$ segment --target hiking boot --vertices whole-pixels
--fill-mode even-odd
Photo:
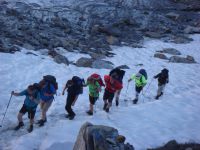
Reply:
[[[105,112],[107,105],[107,104],[105,102],[103,109]]]
[[[107,113],[109,112],[109,108],[108,106],[105,110]]]
[[[75,116],[76,115],[70,115],[69,118],[69,120],[73,120]]]
[[[156,96],[155,99],[158,100],[161,95],[162,97],[163,93],[162,91],[161,94]]]
[[[133,102],[133,104],[137,104],[138,100],[139,99],[134,99]]]
[[[69,118],[70,116],[71,115],[67,114],[66,113],[65,118]]]
[[[116,106],[120,105],[119,104],[119,101],[117,99],[116,101]]]
[[[24,124],[23,122],[19,122],[19,123],[14,129],[14,130],[18,130],[25,125]]]
[[[44,120],[41,119],[39,123],[38,122],[39,126],[40,127],[44,126],[44,124],[46,121],[46,119]]]
[[[33,131],[33,125],[30,125],[30,126],[27,130],[29,133]]]
[[[41,122],[45,122],[43,123],[47,122],[47,119],[43,120],[44,119],[39,119],[41,120],[38,120],[36,124],[40,124]]]
[[[93,115],[93,112],[89,110],[90,111],[85,112],[89,115]]]

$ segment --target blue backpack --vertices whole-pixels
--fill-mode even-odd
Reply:
[[[146,81],[148,78],[147,73],[145,69],[140,69],[139,72],[141,74],[145,77]]]

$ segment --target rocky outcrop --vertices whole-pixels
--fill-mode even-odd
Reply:
[[[200,2],[195,0],[187,1],[163,0],[142,0],[138,1],[132,0],[113,0],[109,1],[101,0],[97,1],[93,0],[70,0],[66,1],[62,0],[55,0],[47,2],[43,0],[39,4],[24,2],[10,0],[0,1],[0,39],[2,42],[2,49],[9,49],[13,44],[30,48],[38,49],[43,48],[52,49],[58,47],[63,47],[69,51],[78,50],[84,53],[88,53],[88,51],[92,51],[95,53],[100,53],[104,52],[104,55],[111,51],[109,45],[123,45],[124,42],[127,45],[137,45],[142,42],[144,36],[156,38],[164,38],[168,37],[170,41],[179,42],[187,42],[182,32],[185,29],[185,33],[198,32],[200,25],[199,15],[197,11],[200,7]]]
[[[128,143],[126,144],[124,143],[126,139],[124,136],[118,134],[118,133],[117,129],[111,127],[99,125],[93,125],[90,123],[87,123],[83,124],[79,132],[79,134],[75,143],[73,150],[134,150],[134,147]]]

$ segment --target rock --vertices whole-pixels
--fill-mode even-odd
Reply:
[[[147,31],[146,33],[145,31],[145,36],[152,38],[157,38],[155,39],[159,38],[162,38],[163,36],[163,34],[162,33],[154,32]]]
[[[54,61],[59,64],[63,63],[64,64],[69,65],[69,60],[64,56],[60,55],[57,55],[54,57]]]
[[[94,53],[90,53],[90,56],[94,59],[103,59],[107,57],[103,54]]]
[[[174,12],[169,12],[171,13],[167,13],[166,16],[167,17],[175,21],[180,17],[180,15]]]
[[[193,39],[183,36],[174,36],[170,42],[173,42],[177,44],[189,43],[189,42],[193,41]]]
[[[169,54],[174,55],[181,55],[181,52],[173,48],[166,48],[161,51],[160,52]]]
[[[30,52],[25,53],[28,55],[30,55],[39,56],[37,54]]]
[[[200,27],[196,27],[188,26],[184,29],[184,33],[187,34],[191,34],[200,33]]]
[[[25,43],[21,46],[24,48],[28,50],[34,50],[35,48],[31,45],[27,43]]]
[[[167,56],[161,53],[156,53],[155,52],[154,57],[167,60],[169,58]]]
[[[81,67],[90,67],[91,69],[94,59],[82,57],[83,58],[78,59],[76,62],[76,66]]]
[[[83,124],[80,130],[75,143],[74,146],[73,150],[134,150],[134,147],[131,145],[127,143],[128,144],[123,143],[125,142],[125,137],[118,134],[118,131],[114,128],[106,126],[100,125],[92,125],[91,123],[85,122],[87,123]]]
[[[113,69],[113,63],[109,62],[110,61],[100,60],[95,60],[92,64],[92,68],[101,69]]]
[[[107,36],[107,42],[111,45],[119,45],[120,42],[119,39],[113,36]]]
[[[186,58],[178,56],[173,56],[169,58],[169,62],[178,63],[196,63],[195,59],[191,56],[187,56]]]
[[[189,147],[184,150],[194,150],[190,147]]]
[[[165,148],[171,150],[175,150],[179,148],[178,143],[174,140],[170,141],[165,145]]]

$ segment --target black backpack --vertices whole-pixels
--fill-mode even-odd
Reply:
[[[78,92],[76,93],[81,94],[83,93],[83,87],[85,84],[85,80],[80,78],[81,77],[75,76],[73,76],[72,79],[74,85],[77,86],[77,90]]]
[[[125,71],[118,68],[114,68],[114,69],[110,71],[109,76],[110,76],[115,79],[121,82],[122,82],[124,75],[125,75]]]

